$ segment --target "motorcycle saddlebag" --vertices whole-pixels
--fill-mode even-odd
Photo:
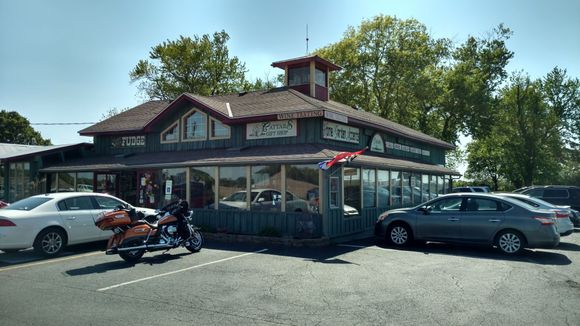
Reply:
[[[105,212],[95,221],[95,225],[102,230],[110,230],[118,226],[128,225],[132,222],[128,212],[123,210],[116,210],[118,211]]]

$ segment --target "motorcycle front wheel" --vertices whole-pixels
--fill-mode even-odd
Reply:
[[[145,253],[145,249],[135,249],[137,250],[125,251],[121,251],[119,252],[119,256],[127,262],[130,263],[134,263],[138,261],[144,254]],[[143,244],[143,242],[139,240],[131,240],[133,241],[129,241],[126,245],[123,245],[123,247],[132,247],[139,246]]]
[[[204,239],[202,233],[197,230],[191,230],[192,236],[189,240],[186,241],[185,246],[186,249],[193,253],[196,252],[200,251],[203,245]]]

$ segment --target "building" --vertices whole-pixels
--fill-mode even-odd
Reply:
[[[47,183],[46,175],[38,171],[44,167],[64,162],[68,160],[80,158],[89,155],[94,145],[86,143],[67,145],[39,146],[34,145],[27,145],[0,143],[0,201],[13,202],[31,195],[51,191],[73,191],[75,188],[70,179],[63,178],[60,189],[54,184]]]
[[[382,211],[392,208],[417,204],[449,190],[450,176],[458,173],[445,168],[445,150],[454,149],[453,145],[369,113],[331,100],[328,89],[329,74],[339,67],[317,56],[306,56],[271,64],[285,71],[285,86],[268,90],[218,96],[202,96],[186,93],[171,101],[150,101],[80,131],[81,135],[94,137],[94,155],[45,167],[39,170],[47,175],[47,182],[60,190],[62,183],[71,180],[77,189],[81,184],[89,190],[110,193],[138,206],[159,207],[178,198],[187,199],[195,210],[194,221],[206,230],[239,234],[276,235],[296,237],[341,239],[371,233],[375,219]],[[369,146],[366,152],[348,164],[336,165],[328,170],[320,170],[318,163],[332,158],[341,151],[356,151]]]

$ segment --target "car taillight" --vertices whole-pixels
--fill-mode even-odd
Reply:
[[[4,219],[0,219],[0,227],[6,227],[15,226],[17,225],[12,222],[12,221]]]
[[[569,214],[567,212],[563,211],[556,211],[556,218],[568,218],[569,216]]]
[[[543,225],[553,225],[555,223],[553,218],[547,217],[533,217],[534,219],[538,221]]]

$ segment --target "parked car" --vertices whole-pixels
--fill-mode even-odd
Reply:
[[[520,193],[528,195],[534,197],[539,198],[556,205],[565,205],[570,207],[575,210],[580,211],[580,187],[576,186],[569,186],[550,185],[546,186],[532,186],[528,187],[520,192]]]
[[[64,193],[53,193],[32,196],[13,203],[0,211],[0,250],[7,252],[12,252],[27,248],[34,247],[35,251],[46,256],[54,256],[58,254],[68,245],[90,242],[108,239],[111,235],[111,231],[103,231],[94,225],[94,221],[99,214],[114,209],[117,205],[132,209],[131,205],[118,198],[105,194],[81,192],[68,192]],[[154,210],[145,208],[135,208],[137,212],[141,212],[146,216],[156,215]]]
[[[572,209],[571,208],[572,214],[571,219],[575,227],[580,227],[580,212],[576,210]]]
[[[525,203],[539,209],[544,209],[552,211],[556,214],[556,225],[557,229],[561,236],[566,236],[572,234],[574,229],[574,226],[571,220],[571,216],[573,215],[572,211],[569,206],[557,206],[547,202],[541,199],[522,194],[510,193],[498,193],[497,195],[515,199]]]
[[[390,210],[380,215],[375,224],[375,236],[386,240],[391,244],[398,247],[407,245],[414,240],[494,245],[502,252],[510,255],[520,253],[524,247],[531,248],[551,248],[559,245],[560,237],[555,226],[555,213],[550,211],[536,209],[513,199],[490,194],[478,193],[458,193],[444,195],[416,207]]]
[[[280,191],[273,189],[251,189],[251,199],[250,197],[251,210],[260,211],[270,211],[272,210],[279,211],[282,203],[282,194]],[[223,198],[219,203],[218,209],[247,209],[247,203],[246,199],[247,193],[246,191],[240,191],[232,193],[228,196]],[[287,211],[294,212],[308,212],[308,202],[287,191],[286,194],[286,199]],[[212,204],[209,208],[213,208]]]
[[[455,187],[452,189],[452,193],[465,192],[470,192],[487,193],[491,192],[490,188],[486,186],[468,186],[464,187]]]

